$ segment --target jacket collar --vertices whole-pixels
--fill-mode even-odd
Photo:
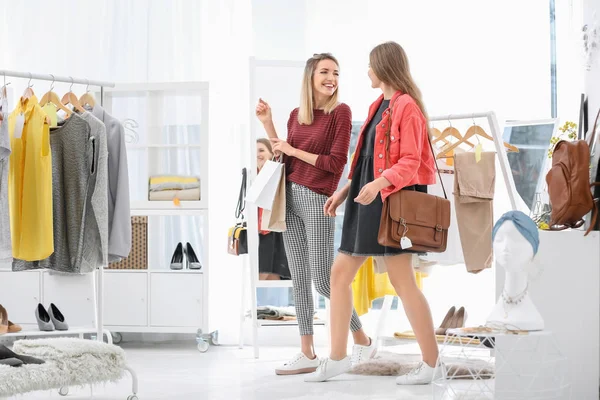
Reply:
[[[371,120],[384,100],[384,96],[382,93],[377,99],[371,106],[369,111],[368,120],[369,121]],[[396,91],[390,100],[390,105],[394,104],[397,99],[404,94],[400,91]]]

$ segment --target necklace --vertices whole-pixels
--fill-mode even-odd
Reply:
[[[510,298],[504,289],[502,293],[503,305],[503,306],[505,313],[504,317],[508,319],[508,314],[507,305],[512,304],[512,305],[516,305],[520,303],[525,297],[527,293],[528,289],[528,284],[527,284],[524,290],[520,293],[515,296],[511,297]]]

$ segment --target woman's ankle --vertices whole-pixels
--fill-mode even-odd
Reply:
[[[359,329],[361,330],[352,333],[354,342],[355,345],[369,346],[371,343],[371,338],[363,331],[365,330]]]

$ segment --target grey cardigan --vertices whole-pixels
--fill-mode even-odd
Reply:
[[[128,166],[124,129],[119,120],[106,112],[100,105],[96,104],[91,113],[106,125],[106,132],[108,155],[108,263],[117,262],[129,255],[131,248],[131,223]]]

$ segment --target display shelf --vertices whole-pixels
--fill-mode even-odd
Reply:
[[[416,338],[414,339],[402,338],[398,338],[394,336],[379,336],[378,339],[384,346],[405,345],[413,344],[417,344]],[[478,344],[468,344],[469,340],[465,340],[461,343],[457,341],[455,342],[449,342],[445,344],[448,346],[452,346],[468,348],[478,348],[481,346]],[[438,342],[441,346],[443,343]],[[473,336],[481,336],[477,334]]]
[[[184,216],[203,215],[209,210],[205,201],[201,200],[199,201],[180,201],[180,205],[176,206],[172,201],[135,201],[131,203],[131,216]]]
[[[205,272],[202,270],[187,270],[153,269],[107,269],[106,272],[111,273],[137,273],[142,274],[146,273],[155,274],[202,274]]]
[[[48,332],[44,331],[40,331],[34,328],[26,328],[19,332],[13,333],[8,333],[0,335],[0,339],[16,338],[25,337],[49,337],[66,336],[77,335],[81,337],[85,334],[97,334],[97,329],[94,327],[77,327],[68,329],[67,331],[59,331],[57,330]],[[109,339],[107,339],[110,344],[112,344],[112,339],[111,332],[107,329],[103,329],[103,333]]]

